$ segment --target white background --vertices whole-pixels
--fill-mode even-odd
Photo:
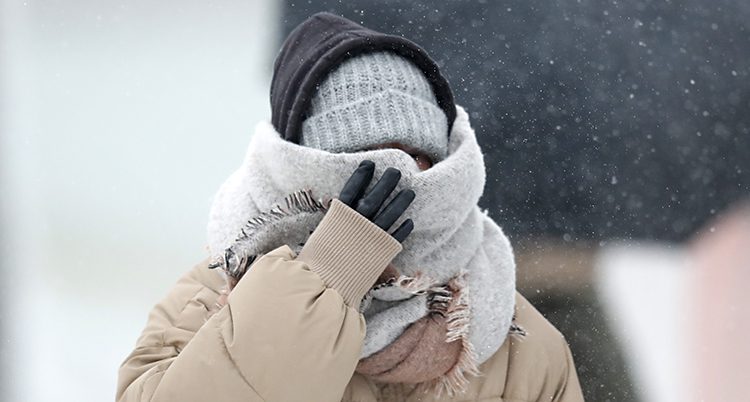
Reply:
[[[222,181],[238,166],[257,120],[269,117],[268,92],[273,60],[280,43],[277,1],[190,1],[168,2],[140,1],[0,1],[0,233],[2,333],[2,401],[113,401],[118,366],[131,350],[144,324],[149,310],[168,290],[177,278],[205,256],[205,225],[211,198]]]

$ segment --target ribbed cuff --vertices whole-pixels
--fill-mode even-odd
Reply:
[[[329,210],[306,242],[296,259],[304,262],[321,277],[325,284],[339,292],[348,306],[358,308],[363,297],[391,261],[402,249],[402,245],[388,233],[338,199],[333,197]]]
[[[400,91],[390,89],[306,118],[302,125],[302,145],[331,152],[354,152],[376,144],[390,142],[399,142],[413,146],[425,152],[436,162],[445,160],[448,150],[448,121],[442,109],[431,103]]]

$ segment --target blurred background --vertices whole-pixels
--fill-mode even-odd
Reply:
[[[269,117],[268,90],[274,57],[286,33],[312,13],[326,9],[377,30],[403,35],[426,48],[451,83],[457,102],[468,110],[485,154],[488,178],[481,204],[510,236],[517,253],[519,289],[569,340],[587,401],[747,401],[742,385],[749,383],[750,265],[750,3],[743,1],[443,1],[194,1],[167,2],[74,0],[65,2],[0,0],[0,401],[113,401],[118,366],[132,349],[152,306],[163,297],[180,275],[205,256],[205,228],[210,200],[219,185],[240,163],[256,122]]]

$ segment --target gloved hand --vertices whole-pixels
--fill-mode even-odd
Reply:
[[[401,177],[401,173],[397,168],[388,167],[369,193],[364,193],[374,174],[375,162],[368,160],[363,160],[347,181],[340,194],[338,199],[371,221],[386,232],[405,211],[415,197],[414,191],[410,189],[402,189],[389,204],[378,213],[382,205],[396,186]],[[399,227],[390,234],[398,241],[402,243],[414,228],[412,219],[406,219]]]

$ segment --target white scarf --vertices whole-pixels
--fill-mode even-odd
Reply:
[[[443,284],[463,273],[470,300],[468,339],[480,364],[492,356],[508,335],[514,310],[515,264],[510,243],[499,226],[477,204],[485,185],[485,169],[483,156],[465,110],[457,105],[457,116],[450,135],[447,157],[427,170],[420,171],[411,156],[398,149],[382,149],[351,153],[333,153],[303,146],[284,140],[268,121],[258,123],[242,164],[221,186],[213,201],[208,222],[209,253],[217,262],[226,259],[247,259],[286,244],[297,252],[325,213],[322,207],[333,197],[337,198],[344,184],[363,159],[375,161],[375,174],[368,191],[388,166],[401,170],[402,177],[389,200],[402,188],[412,188],[416,195],[414,201],[390,230],[397,228],[405,218],[412,218],[415,228],[403,243],[403,249],[391,262],[401,274],[409,276],[426,276],[435,283]],[[361,357],[366,357],[382,349],[398,337],[407,326],[427,314],[427,296],[384,289],[369,292],[361,308],[367,323],[367,332]]]

